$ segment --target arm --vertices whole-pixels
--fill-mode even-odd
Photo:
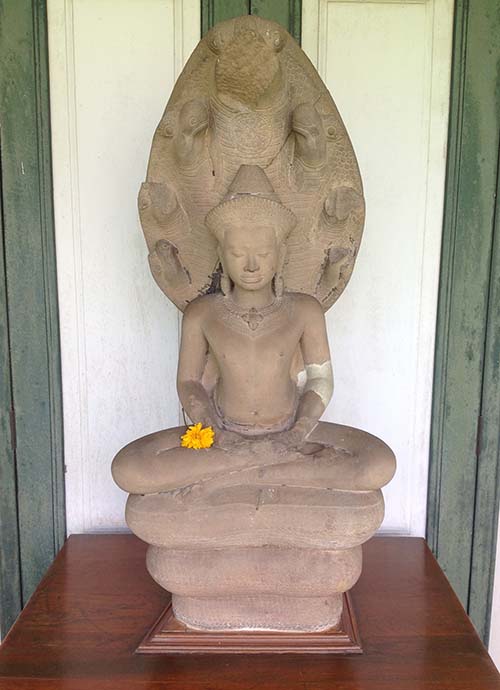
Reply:
[[[200,422],[205,426],[218,426],[216,411],[212,401],[201,382],[202,377],[206,362],[208,350],[208,343],[205,337],[202,326],[205,309],[205,304],[196,300],[186,308],[182,323],[182,333],[177,378],[177,389],[180,401],[190,418],[195,423]]]
[[[307,435],[315,428],[330,400],[333,392],[333,378],[327,334],[325,318],[322,308],[318,301],[313,298],[303,304],[304,312],[304,329],[300,344],[305,366],[306,382],[298,407],[296,424],[303,428]]]
[[[321,306],[316,299],[302,297],[300,307],[303,323],[303,333],[300,341],[300,345],[305,367],[306,382],[298,406],[295,423],[290,431],[284,433],[282,437],[290,444],[303,443],[314,429],[332,396],[333,388],[333,376],[324,314]]]

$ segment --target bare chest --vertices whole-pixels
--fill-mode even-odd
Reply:
[[[286,303],[273,310],[237,310],[230,311],[220,299],[206,326],[206,336],[211,349],[221,369],[240,367],[257,369],[264,371],[270,368],[283,367],[289,370],[290,363],[300,341],[301,333],[300,325],[295,323],[293,305]]]

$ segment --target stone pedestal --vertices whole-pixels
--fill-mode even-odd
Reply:
[[[221,631],[225,630],[238,631],[318,632],[339,626],[342,610],[342,594],[336,594],[328,597],[295,597],[275,595],[264,595],[221,597],[186,597],[173,595],[172,600],[173,611],[177,619],[192,628],[198,630]]]
[[[231,630],[322,631],[338,626],[342,611],[342,594],[350,589],[359,578],[362,563],[361,544],[371,537],[381,522],[384,510],[381,491],[343,491],[324,489],[307,489],[309,505],[302,505],[295,490],[289,487],[274,488],[274,501],[255,502],[255,487],[247,487],[238,502],[216,501],[212,506],[204,502],[197,509],[196,502],[183,511],[183,496],[170,493],[130,496],[127,505],[127,522],[136,535],[148,543],[147,568],[152,577],[164,588],[172,593],[173,610],[178,620],[195,629],[218,631]]]
[[[356,582],[361,572],[361,546],[341,550],[331,549],[282,547],[270,546],[180,550],[149,546],[146,566],[154,579],[163,587],[172,592],[172,605],[176,618],[192,628],[204,630],[249,630],[322,631],[338,625],[342,611],[342,594]]]

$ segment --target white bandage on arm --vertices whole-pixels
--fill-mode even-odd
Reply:
[[[303,392],[304,395],[307,391],[312,391],[318,395],[326,408],[333,394],[333,374],[331,362],[332,361],[328,360],[321,364],[312,363],[305,366],[305,371],[307,378]]]

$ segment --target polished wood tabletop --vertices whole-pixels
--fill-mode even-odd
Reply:
[[[238,655],[137,655],[134,651],[165,605],[169,597],[148,575],[144,562],[146,545],[130,534],[71,536],[0,648],[0,690],[251,690],[500,690],[500,676],[425,542],[418,538],[377,537],[364,546],[364,572],[352,592],[364,654],[347,656],[286,654]]]

